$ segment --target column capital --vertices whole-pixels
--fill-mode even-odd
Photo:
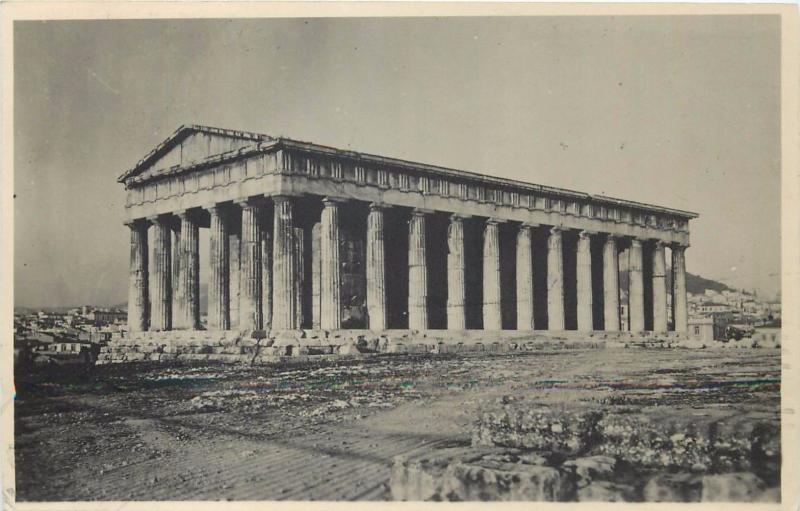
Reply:
[[[578,235],[580,239],[590,239],[590,236],[597,234],[597,231],[587,230],[584,229],[579,231]]]
[[[688,244],[678,243],[679,242],[675,242],[670,244],[670,248],[674,251],[678,251],[682,252],[686,250],[689,246]]]
[[[151,225],[158,225],[170,222],[171,216],[170,214],[161,214],[159,215],[154,215],[146,217],[146,221]]]
[[[245,197],[233,200],[233,202],[242,208],[250,207],[250,208],[264,205],[265,199],[263,196],[252,196],[248,197]]]
[[[563,227],[557,226],[551,226],[548,232],[552,235],[559,234],[559,235],[565,230]]]
[[[411,216],[423,217],[430,214],[435,213],[433,212],[435,211],[426,209],[420,208],[415,208],[411,210]]]
[[[641,247],[643,240],[640,239],[635,237],[631,237],[629,238],[631,245],[631,246],[636,245],[640,247]]]
[[[331,207],[335,206],[337,207],[348,202],[348,200],[343,198],[331,197],[326,196],[322,200],[323,205],[326,207]]]
[[[141,229],[146,227],[150,225],[149,219],[145,218],[139,218],[137,219],[127,220],[122,223],[131,229]]]
[[[605,242],[615,241],[615,242],[620,240],[624,237],[613,233],[602,233],[605,237]]]
[[[275,195],[265,196],[272,200],[276,203],[280,202],[285,203],[293,203],[295,198],[297,197],[296,195],[286,194],[279,194]]]
[[[463,222],[464,220],[472,218],[472,216],[467,214],[457,213],[452,213],[449,217],[451,221]]]
[[[494,217],[490,217],[486,219],[485,223],[488,225],[496,225],[507,222],[506,221],[506,220],[499,218]]]
[[[369,210],[372,211],[382,211],[387,209],[391,206],[385,203],[373,202],[369,204]]]
[[[534,229],[542,225],[534,222],[524,222],[520,225],[520,229]]]

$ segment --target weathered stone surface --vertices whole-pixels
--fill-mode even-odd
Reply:
[[[645,501],[652,502],[696,502],[700,501],[703,487],[702,479],[696,475],[688,473],[664,473],[655,476],[648,481],[644,488],[643,493]]]
[[[482,413],[474,430],[472,439],[473,445],[484,446],[493,445],[524,448],[547,452],[556,452],[568,455],[574,455],[583,452],[594,443],[596,435],[596,425],[602,412],[592,410],[582,411],[558,409],[544,406],[528,408],[524,406],[512,405],[497,411],[489,411]]]
[[[390,486],[393,500],[449,500],[453,501],[484,500],[510,501],[515,500],[535,500],[554,501],[568,499],[574,490],[571,478],[554,467],[543,465],[546,461],[543,457],[526,455],[512,449],[458,447],[434,450],[414,455],[396,457],[393,467]]]
[[[729,501],[753,501],[762,494],[766,488],[765,482],[752,473],[745,472],[743,473],[733,473],[717,475],[707,475],[702,477],[702,492],[701,501],[706,502]]]
[[[565,462],[562,467],[573,469],[581,484],[588,484],[595,479],[606,479],[612,476],[617,462],[615,458],[608,456],[596,455],[587,457],[579,458]]]
[[[607,481],[603,481],[597,480],[585,486],[579,487],[576,493],[576,500],[580,502],[627,502],[635,500],[635,488],[629,485],[619,484]]]

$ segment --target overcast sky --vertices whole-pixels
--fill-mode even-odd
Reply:
[[[692,246],[687,252],[688,271],[770,295],[779,291],[780,254],[779,17],[762,16],[717,16],[713,17],[559,17],[497,18],[15,22],[15,304],[25,306],[123,303],[127,298],[129,233],[123,222],[124,191],[115,179],[182,124],[200,124],[279,135],[334,146],[694,211],[701,217],[691,223]]]

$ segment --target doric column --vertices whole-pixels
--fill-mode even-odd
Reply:
[[[198,225],[192,216],[186,210],[178,213],[181,225],[180,248],[180,278],[181,310],[183,314],[177,327],[192,330],[200,328],[199,299],[199,238]]]
[[[367,241],[366,248],[367,252],[366,269],[367,291],[367,306],[369,322],[368,326],[372,330],[378,331],[386,329],[386,295],[384,237],[384,211],[383,206],[371,203],[367,220]]]
[[[604,330],[615,332],[620,330],[619,293],[619,255],[616,238],[612,235],[608,235],[604,244],[603,251],[603,278],[604,300]]]
[[[592,278],[591,243],[590,233],[586,231],[581,231],[578,238],[576,266],[577,288],[577,326],[579,331],[587,332],[593,330],[593,311]]]
[[[502,329],[500,269],[499,235],[498,221],[490,218],[486,221],[483,239],[483,324],[484,330],[498,330]]]
[[[532,249],[532,226],[527,224],[522,224],[518,232],[516,242],[516,273],[517,287],[516,291],[517,307],[517,330],[531,330],[534,328],[533,301],[533,272]]]
[[[416,330],[426,330],[428,325],[427,302],[428,293],[427,284],[426,243],[426,219],[424,211],[413,210],[409,222],[409,292],[408,307],[409,329]]]
[[[229,291],[229,252],[227,224],[218,204],[208,208],[210,215],[210,273],[208,293],[208,317],[207,321],[209,330],[228,330],[230,326]]]
[[[306,276],[305,257],[305,230],[301,227],[293,227],[294,239],[294,267],[296,272],[295,281],[295,296],[294,300],[295,308],[295,322],[296,328],[302,328],[305,322],[303,303],[303,293]]]
[[[261,253],[262,273],[262,289],[261,293],[262,303],[262,321],[264,329],[270,329],[272,325],[272,235],[266,219],[262,221]]]
[[[262,305],[261,298],[262,284],[261,277],[262,263],[261,259],[262,249],[261,244],[262,228],[262,208],[260,199],[254,198],[238,202],[241,208],[242,228],[241,236],[240,269],[241,274],[240,279],[239,330],[258,330],[262,328]]]
[[[644,300],[643,277],[643,262],[642,245],[640,240],[633,237],[629,251],[629,282],[628,299],[629,329],[633,332],[640,332],[644,331]]]
[[[239,309],[240,287],[240,262],[241,246],[240,221],[241,215],[237,209],[235,216],[232,212],[230,231],[231,231],[228,239],[229,253],[229,314],[230,328],[235,330],[239,328]]]
[[[129,331],[146,331],[148,327],[148,249],[147,233],[148,223],[140,221],[127,223],[130,230],[130,263],[128,309],[128,314],[127,318]]]
[[[674,328],[676,332],[686,334],[688,331],[688,319],[687,302],[686,281],[685,252],[686,246],[678,245],[672,245],[672,255],[673,289],[673,312]]]
[[[296,280],[294,246],[293,202],[291,197],[285,196],[274,196],[273,232],[273,330],[287,330],[297,328],[296,305]]]
[[[171,288],[171,230],[168,217],[164,216],[149,219],[154,227],[154,237],[152,281],[151,316],[150,330],[159,331],[171,330],[171,311],[172,307]]]
[[[653,303],[653,331],[661,333],[667,331],[667,300],[665,250],[664,243],[660,241],[656,241],[652,253],[652,281]]]
[[[448,239],[447,270],[448,274],[447,285],[447,330],[466,330],[465,305],[465,266],[464,227],[463,223],[464,217],[457,215],[451,215],[447,233]]]
[[[183,257],[181,241],[181,223],[178,217],[172,223],[172,277],[172,328],[177,329],[182,327],[186,315],[185,308],[184,298],[181,287],[181,264]]]
[[[340,201],[326,197],[323,201],[323,208],[321,216],[321,234],[320,245],[321,275],[320,290],[321,310],[320,325],[322,329],[332,330],[341,329],[341,299],[340,294],[341,286],[340,263]]]
[[[563,255],[562,230],[557,227],[552,227],[548,239],[547,262],[547,294],[548,308],[547,312],[548,320],[548,330],[552,330],[557,331],[565,329],[564,299],[563,284]]]

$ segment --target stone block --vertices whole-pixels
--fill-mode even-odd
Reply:
[[[652,502],[700,502],[703,486],[701,476],[696,475],[689,473],[683,472],[681,473],[662,473],[651,478],[644,487],[643,494],[645,501]]]
[[[532,403],[512,403],[494,411],[488,411],[481,413],[477,424],[473,430],[472,443],[476,446],[485,446],[494,445],[530,449],[542,452],[551,452],[571,456],[580,454],[595,444],[597,435],[596,425],[603,413],[593,410],[573,410],[549,407]]]
[[[596,455],[594,456],[584,457],[571,460],[565,462],[562,467],[573,471],[579,481],[580,486],[587,485],[596,479],[605,479],[607,480],[613,476],[615,467],[617,462],[615,458],[608,456]]]
[[[576,493],[576,500],[580,502],[629,502],[635,500],[635,488],[629,485],[619,484],[612,482],[598,480],[579,488]]]
[[[707,475],[702,477],[702,495],[701,500],[704,502],[719,502],[723,501],[752,502],[761,496],[766,489],[766,484],[758,477],[754,474],[747,472],[741,472],[739,473],[734,473],[715,475]]]

